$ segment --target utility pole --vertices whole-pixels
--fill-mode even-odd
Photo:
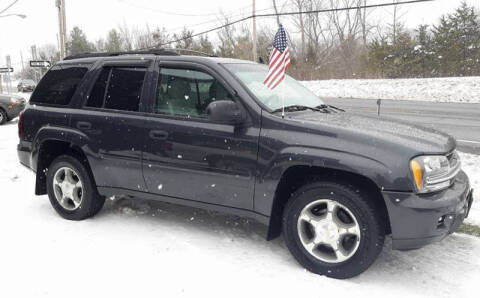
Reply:
[[[56,2],[56,6],[58,9],[58,13],[59,33],[58,38],[60,46],[60,59],[63,60],[63,59],[66,55],[66,25],[65,4],[65,0],[55,0]]]
[[[24,52],[20,51],[21,62],[22,68],[22,80],[24,77],[23,78],[25,71],[24,65],[23,54],[23,53]]]
[[[397,5],[394,5],[393,18],[393,45],[395,48],[396,44],[397,26]],[[396,1],[398,0],[394,0],[394,3],[398,2]]]
[[[6,86],[8,95],[11,92],[12,88],[11,83],[11,79],[10,72],[8,72],[6,76],[8,80]],[[7,55],[6,58],[6,62],[7,68],[11,68],[11,59],[10,55]]]
[[[274,9],[275,11],[277,23],[277,24],[280,28],[280,19],[278,10],[276,2],[276,0],[272,0]]]
[[[256,21],[256,11],[255,0],[253,0],[252,8],[253,10],[252,14],[253,16],[252,20],[253,24],[252,34],[253,42],[252,50],[253,52],[253,60],[254,62],[258,62],[257,43]]]
[[[37,50],[36,45],[32,45],[31,48],[31,55],[32,59],[30,60],[37,60]],[[35,68],[34,70],[35,81],[37,84],[39,80],[38,78],[38,74]]]
[[[301,54],[304,59],[305,59],[306,55],[305,44],[305,35],[304,18],[302,13],[304,2],[305,1],[301,0],[297,2],[300,14],[299,15],[300,24],[301,34]]]
[[[367,16],[366,18],[367,9],[366,11],[367,0],[364,0],[363,4],[364,6],[363,11],[363,15],[362,17],[362,12],[360,11],[361,20],[362,24],[362,33],[363,43],[365,47],[367,44],[367,35],[366,22]]]

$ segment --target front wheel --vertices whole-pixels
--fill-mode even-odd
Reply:
[[[299,263],[312,272],[330,277],[342,279],[353,277],[365,271],[375,260],[382,249],[385,236],[385,217],[375,205],[374,198],[370,198],[354,187],[333,182],[311,182],[302,187],[292,195],[284,210],[283,219],[283,230],[286,243],[290,251]]]
[[[69,155],[63,155],[54,160],[48,170],[47,175],[47,190],[50,202],[59,215],[70,220],[82,220],[93,216],[99,212],[103,206],[105,198],[99,195],[86,167],[77,159]]]

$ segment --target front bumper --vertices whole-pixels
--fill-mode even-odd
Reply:
[[[396,192],[384,191],[383,193],[389,214],[393,243],[393,249],[404,250],[419,248],[430,243],[442,240],[446,236],[456,231],[466,217],[467,217],[473,201],[473,191],[470,187],[469,181],[467,176],[462,170],[457,176],[453,185],[449,188],[445,190],[431,194],[418,194],[407,192]]]

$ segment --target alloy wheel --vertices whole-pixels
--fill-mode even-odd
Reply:
[[[62,167],[56,171],[53,180],[54,195],[59,204],[65,209],[69,211],[76,210],[80,205],[82,201],[83,193],[83,186],[80,178],[76,172],[72,169],[68,167]]]
[[[351,258],[357,250],[359,245],[361,236],[360,227],[357,220],[353,214],[348,208],[336,201],[327,199],[319,199],[305,206],[300,213],[297,223],[297,228],[300,240],[304,248],[314,257],[326,263],[338,263],[343,262]]]

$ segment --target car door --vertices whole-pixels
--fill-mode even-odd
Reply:
[[[91,84],[82,108],[75,111],[72,117],[72,127],[83,132],[87,138],[85,149],[97,186],[117,188],[141,191],[147,191],[142,174],[141,159],[143,141],[142,137],[143,129],[141,100],[148,71],[149,64],[154,62],[150,60],[133,61],[105,62],[98,66],[95,72],[95,79]]]
[[[206,107],[212,101],[224,99],[240,101],[233,97],[217,74],[205,66],[177,62],[173,63],[164,62],[157,67],[158,75],[151,105],[150,115],[145,119],[145,144],[143,158],[143,174],[150,193],[232,207],[248,209],[253,208],[253,198],[259,134],[259,128],[247,121],[240,125],[221,124],[210,121],[207,116]]]

